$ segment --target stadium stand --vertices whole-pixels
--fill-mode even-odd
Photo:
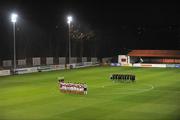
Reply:
[[[180,50],[132,50],[132,51],[128,53],[128,56],[144,57],[165,57],[172,58],[170,57],[176,58],[180,58]]]
[[[138,60],[137,59],[137,58],[141,58],[142,59],[144,63],[164,63],[175,64],[179,64],[180,62],[180,50],[132,50],[132,51],[128,53],[128,56],[132,57],[131,58],[131,62],[134,61]]]

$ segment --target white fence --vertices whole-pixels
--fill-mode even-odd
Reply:
[[[18,60],[18,65],[21,66],[26,66],[26,59],[20,59],[22,60]]]
[[[110,63],[112,58],[113,57],[109,57],[105,58],[102,58],[102,63]]]
[[[91,62],[95,62],[94,63],[98,62],[98,59],[96,57],[92,57],[94,58],[91,58]]]
[[[46,57],[46,65],[53,65],[53,57]]]
[[[41,65],[41,58],[39,57],[35,57],[37,58],[32,58],[33,66],[37,66]]]
[[[87,62],[87,57],[82,57],[82,62]]]
[[[66,64],[66,58],[64,57],[59,57],[59,64]]]
[[[3,67],[11,67],[12,65],[12,60],[4,60],[3,63]]]
[[[5,76],[10,75],[10,70],[0,70],[0,76]]]
[[[70,62],[71,63],[77,63],[77,57],[71,57]]]

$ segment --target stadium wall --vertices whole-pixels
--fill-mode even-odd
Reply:
[[[147,64],[141,63],[137,63],[132,65],[134,67],[154,67],[167,68],[180,68],[180,64]]]
[[[41,65],[41,58],[39,57],[34,57],[36,58],[32,58],[32,66],[37,66]]]
[[[50,65],[65,64],[67,63],[67,58],[65,57],[55,57],[57,58],[53,57],[32,57],[34,58],[18,59],[16,62],[16,64],[18,68],[29,67],[41,66]],[[70,61],[72,62],[70,63],[75,63],[90,62],[98,62],[98,58],[94,57],[90,58],[89,56],[89,58],[85,57],[80,58],[78,57],[72,57]],[[0,69],[1,67],[6,69],[8,68],[12,68],[13,66],[13,61],[11,60],[1,60],[0,63]]]
[[[0,65],[0,67],[2,70],[0,72],[0,76],[10,75],[12,73],[19,74],[23,74],[37,72],[51,71],[56,70],[68,69],[73,68],[77,68],[86,67],[95,66],[99,65],[98,58],[92,57],[94,58],[90,58],[84,57],[82,58],[72,57],[71,62],[72,60],[73,64],[66,64],[66,58],[64,57],[55,58],[51,57],[42,57],[44,58],[38,57],[32,57],[34,58],[24,59],[17,60],[17,68],[16,70],[11,72],[12,68],[13,68],[13,64],[12,60],[6,60],[0,61],[2,64],[2,68]],[[80,62],[78,61],[77,60],[77,59],[81,59]],[[54,62],[55,61],[57,62]],[[5,69],[7,70],[4,70]]]
[[[107,64],[111,63],[112,57],[105,57],[107,58],[102,58],[102,63],[103,65],[107,65]]]
[[[138,64],[134,64],[131,66],[136,67],[157,67],[166,68],[166,64],[146,64],[136,63]]]
[[[5,76],[10,75],[10,70],[0,70],[0,76]]]
[[[2,61],[3,65],[2,63],[3,67],[11,67],[12,65],[12,60],[6,60]]]
[[[54,64],[53,57],[46,57],[46,65],[53,65]]]
[[[26,59],[21,59],[16,61],[18,61],[17,65],[18,63],[18,66],[26,66]]]

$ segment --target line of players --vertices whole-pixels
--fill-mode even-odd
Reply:
[[[59,80],[59,85],[60,91],[64,93],[75,94],[79,94],[84,95],[82,94],[87,94],[87,85],[84,83],[69,83],[71,82],[65,83],[64,80]]]
[[[134,82],[136,80],[136,76],[135,75],[127,74],[112,74],[110,77],[110,79],[114,81],[115,82],[130,82],[130,81]]]

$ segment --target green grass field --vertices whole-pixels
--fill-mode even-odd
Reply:
[[[55,71],[12,76],[0,77],[0,120],[180,120],[180,69],[170,68],[142,68],[120,67],[92,67],[88,68],[69,70]],[[64,94],[59,91],[57,77],[61,76],[65,76],[65,81],[78,82],[86,82],[88,85],[88,95],[80,95]],[[137,79],[136,83],[114,83],[109,79],[110,73],[131,73],[136,75]]]

